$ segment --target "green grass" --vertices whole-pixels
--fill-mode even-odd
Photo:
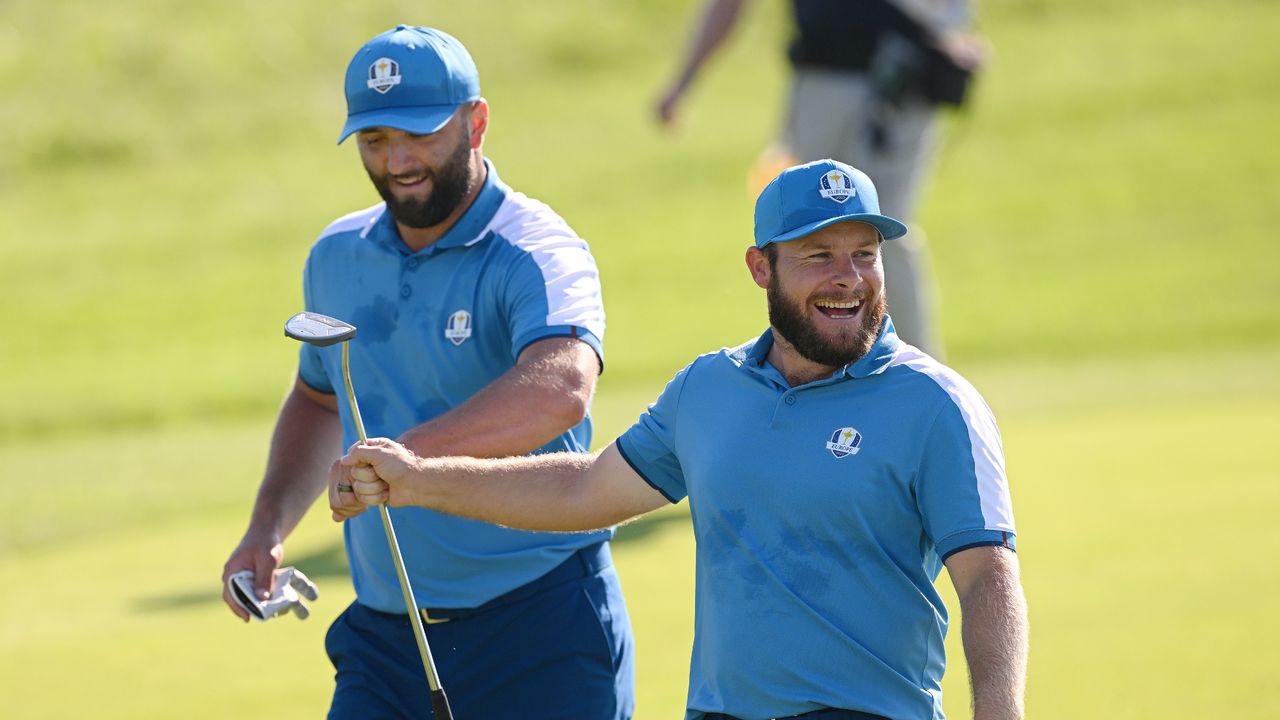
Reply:
[[[339,82],[348,57],[365,38],[405,18],[455,32],[475,53],[494,118],[486,149],[510,184],[555,206],[591,243],[601,267],[609,315],[608,368],[595,406],[600,440],[622,431],[692,355],[746,339],[763,329],[763,300],[740,264],[752,228],[744,173],[776,130],[784,83],[785,3],[756,3],[740,33],[693,90],[683,132],[667,136],[650,122],[650,104],[674,68],[695,4],[679,2],[457,3],[386,1],[317,9],[301,2],[206,4],[125,0],[95,13],[76,3],[9,0],[0,14],[0,122],[8,137],[0,157],[0,278],[6,313],[0,356],[0,453],[10,511],[0,527],[0,571],[11,583],[0,604],[0,677],[7,677],[6,714],[18,717],[199,718],[241,713],[313,718],[325,710],[332,677],[322,651],[323,628],[351,596],[335,527],[318,511],[288,545],[289,557],[320,579],[324,593],[313,621],[239,628],[214,599],[219,568],[242,529],[262,465],[272,417],[292,374],[296,347],[280,336],[281,321],[300,306],[299,267],[315,234],[336,215],[376,201],[351,148],[333,146],[343,113]],[[1270,236],[1280,220],[1280,146],[1268,141],[1280,104],[1273,38],[1280,7],[1266,2],[987,0],[980,13],[996,51],[969,113],[953,119],[923,213],[938,269],[949,358],[985,392],[1004,429],[1034,627],[1029,704],[1034,718],[1275,717],[1280,696],[1267,674],[1280,660],[1267,640],[1280,634],[1267,604],[1280,590],[1280,576],[1267,559],[1277,548],[1274,438],[1280,435],[1280,254]],[[691,629],[692,544],[679,507],[623,529],[617,553],[639,638],[641,720],[680,716]],[[965,717],[965,674],[953,627],[946,704],[951,717]]]
[[[1280,571],[1264,559],[1280,549],[1270,518],[1279,498],[1280,461],[1269,450],[1280,429],[1280,352],[1239,358],[1219,357],[1196,362],[995,368],[972,373],[1002,421],[1020,529],[1020,552],[1031,609],[1033,645],[1029,705],[1034,717],[1207,717],[1268,718],[1280,710],[1280,697],[1268,675],[1280,660],[1280,651],[1263,641],[1280,630],[1269,605],[1280,588]],[[23,718],[218,716],[241,706],[278,717],[315,717],[325,709],[332,678],[322,651],[323,629],[351,598],[338,531],[321,507],[310,515],[288,546],[288,558],[320,583],[323,593],[311,621],[240,627],[219,603],[214,585],[226,552],[241,530],[268,428],[258,422],[163,433],[130,433],[76,447],[100,463],[75,484],[34,483],[24,495],[23,522],[4,526],[0,574],[18,580],[0,602],[0,676],[23,679],[6,698]],[[641,718],[677,717],[682,706],[692,626],[693,545],[683,504],[622,528],[616,552],[637,633]],[[66,444],[50,440],[9,456],[11,478],[59,477],[77,461],[57,456]],[[952,662],[944,685],[948,714],[964,718],[967,690],[957,624],[948,639]],[[623,427],[645,399],[621,393],[601,397],[601,424],[606,431]],[[1179,392],[1188,377],[1199,379],[1192,392]],[[1052,388],[1032,396],[1028,386]]]
[[[609,308],[610,375],[628,384],[649,384],[684,363],[690,353],[756,333],[761,299],[743,277],[741,255],[750,235],[750,199],[743,190],[745,169],[775,129],[783,86],[781,9],[764,3],[691,96],[685,133],[667,138],[650,123],[649,104],[675,63],[689,10],[678,4],[570,4],[553,13],[512,5],[499,14],[468,6],[387,4],[320,18],[304,6],[285,3],[193,10],[179,3],[122,4],[87,41],[65,29],[86,22],[72,5],[13,2],[0,80],[15,89],[0,118],[16,142],[0,158],[0,212],[8,241],[0,245],[0,280],[14,306],[0,372],[15,388],[0,412],[0,437],[156,425],[217,416],[245,419],[270,412],[289,349],[274,341],[276,323],[299,306],[298,268],[314,235],[334,216],[376,200],[350,148],[332,146],[343,111],[337,83],[353,43],[405,15],[430,17],[473,44],[495,114],[487,149],[508,181],[557,207],[593,245],[600,260]],[[1267,232],[1280,220],[1272,189],[1280,185],[1280,148],[1264,141],[1279,107],[1268,32],[1280,14],[1271,3],[1132,2],[1098,5],[995,3],[984,26],[998,50],[971,112],[954,123],[925,212],[937,262],[950,355],[959,360],[1151,356],[1280,343],[1280,287],[1265,270],[1277,254]],[[45,58],[58,58],[57,82],[38,82]]]

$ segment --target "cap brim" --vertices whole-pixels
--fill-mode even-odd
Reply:
[[[861,222],[871,225],[876,228],[884,240],[896,239],[906,234],[907,226],[896,220],[882,215],[866,213],[862,213],[834,217],[808,224],[771,238],[763,244],[789,241],[798,239],[831,225],[844,222]]]
[[[338,140],[339,145],[350,135],[361,130],[376,127],[388,127],[416,134],[430,134],[438,131],[445,126],[461,104],[446,105],[386,108],[368,111],[349,116]]]

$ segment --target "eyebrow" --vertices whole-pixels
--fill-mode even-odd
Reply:
[[[832,250],[832,244],[828,241],[805,238],[796,244],[796,250],[802,252],[819,249],[826,250]],[[875,247],[879,246],[882,242],[881,236],[877,233],[873,236],[857,243],[856,248],[862,248]]]

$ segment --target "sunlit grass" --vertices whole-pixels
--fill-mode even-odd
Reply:
[[[438,25],[458,35],[475,53],[494,118],[486,149],[507,183],[554,206],[591,244],[602,270],[609,321],[606,370],[595,407],[598,445],[624,430],[693,355],[740,342],[764,329],[763,300],[741,266],[752,225],[745,170],[777,130],[784,88],[785,3],[760,3],[690,96],[683,131],[664,135],[651,121],[651,102],[677,65],[696,5],[682,2],[457,3],[389,1],[317,9],[302,3],[119,2],[99,13],[75,3],[10,0],[0,14],[0,125],[0,276],[6,328],[0,336],[0,454],[11,511],[0,527],[0,569],[12,587],[0,600],[0,672],[14,717],[199,718],[251,712],[279,718],[320,716],[331,688],[322,630],[351,597],[335,528],[320,509],[288,544],[289,558],[322,579],[314,620],[239,628],[213,597],[221,564],[245,525],[274,413],[293,373],[297,347],[281,336],[282,320],[300,307],[300,264],[315,234],[335,216],[377,201],[350,147],[333,145],[343,113],[339,79],[351,53],[365,38],[402,20]],[[1280,660],[1264,639],[1280,634],[1266,603],[1280,591],[1280,578],[1266,559],[1277,550],[1274,438],[1280,436],[1280,283],[1275,282],[1280,146],[1269,141],[1280,106],[1273,38],[1280,6],[1264,2],[987,0],[979,13],[996,50],[968,114],[953,119],[923,213],[938,269],[950,359],[985,393],[1004,429],[1033,625],[1031,716],[1047,718],[1276,717],[1280,700],[1268,673]],[[616,551],[639,637],[641,720],[680,716],[691,626],[692,544],[681,507],[623,529]],[[965,674],[953,627],[947,709],[965,717]]]

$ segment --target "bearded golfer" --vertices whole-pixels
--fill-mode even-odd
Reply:
[[[606,527],[689,496],[697,545],[696,619],[686,718],[692,720],[787,718],[924,720],[943,717],[941,691],[948,612],[933,584],[945,564],[959,599],[976,719],[1022,718],[1028,629],[1015,549],[1015,531],[999,433],[989,409],[974,388],[956,373],[898,338],[885,309],[881,244],[905,233],[902,223],[880,214],[875,187],[866,175],[842,163],[826,160],[787,169],[760,194],[755,211],[755,244],[745,255],[752,277],[767,293],[771,327],[756,340],[698,358],[677,375],[638,422],[599,455],[558,454],[500,460],[419,457],[389,439],[351,448],[333,482],[354,479],[354,500],[420,506],[512,527],[549,531],[573,531]],[[349,503],[334,503],[337,518],[354,511]]]
[[[483,149],[490,118],[473,59],[458,39],[436,29],[401,25],[369,40],[350,61],[345,80],[348,114],[338,142],[353,136],[365,169],[384,202],[339,218],[320,234],[305,265],[303,286],[307,310],[353,322],[360,334],[347,345],[369,433],[396,436],[416,453],[492,457],[551,451],[587,451],[591,441],[590,403],[602,365],[605,319],[596,264],[585,242],[549,207],[505,185]],[[329,719],[432,718],[428,686],[408,613],[421,613],[438,672],[456,717],[466,720],[492,718],[626,720],[633,715],[633,652],[629,620],[609,546],[612,530],[573,535],[522,532],[415,508],[395,511],[395,528],[419,608],[407,608],[378,512],[354,516],[342,527],[357,600],[331,625],[325,645],[336,672]],[[260,598],[268,597],[286,538],[325,486],[325,468],[357,437],[352,405],[342,391],[341,350],[303,344],[295,386],[282,408],[249,529],[224,566],[223,582],[240,571],[253,571]],[[355,502],[344,482],[329,492]],[[224,594],[232,611],[247,621],[248,612]]]

